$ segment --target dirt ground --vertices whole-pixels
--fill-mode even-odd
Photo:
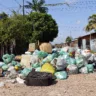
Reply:
[[[96,73],[92,74],[85,74],[87,75],[83,74],[75,75],[70,75],[68,79],[66,80],[59,80],[56,84],[46,87],[33,87],[35,86],[29,87],[25,85],[17,84],[18,83],[14,84],[9,84],[11,83],[6,84],[6,86],[0,88],[0,96],[96,96]]]

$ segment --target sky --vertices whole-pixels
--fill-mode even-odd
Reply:
[[[56,21],[57,22],[59,31],[58,36],[52,43],[55,44],[64,43],[67,36],[72,36],[72,38],[77,38],[84,35],[89,34],[84,31],[85,26],[88,24],[88,17],[92,15],[92,14],[96,14],[96,0],[45,0],[46,2],[46,4],[50,4],[61,3],[66,2],[70,5],[69,6],[64,4],[65,5],[60,6],[56,6],[52,7],[50,6],[48,7],[49,11],[48,9],[48,14],[51,14],[52,16]],[[22,8],[19,7],[19,4],[22,5],[22,1],[24,0],[0,0],[0,13],[4,11],[5,12],[10,15],[13,13],[10,11],[15,10],[19,12],[22,13]],[[30,0],[25,0],[25,5],[26,3],[26,1],[32,1]],[[29,10],[25,10],[27,14],[28,11]]]

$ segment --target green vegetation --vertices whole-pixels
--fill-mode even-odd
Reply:
[[[71,43],[72,39],[72,37],[68,36],[66,39],[66,43]]]
[[[12,42],[14,39],[16,43],[16,47],[20,49],[19,50],[21,53],[25,51],[26,46],[27,44],[27,48],[30,42],[37,42],[39,40],[41,42],[47,42],[52,41],[57,37],[58,33],[58,28],[57,24],[53,18],[51,17],[52,16],[45,13],[42,13],[34,12],[24,16],[20,14],[18,14],[15,12],[13,12],[12,16],[8,17],[9,16],[5,13],[1,13],[0,16],[0,44],[6,46],[9,44],[12,44]]]
[[[96,14],[94,14],[88,18],[88,24],[85,29],[87,32],[94,30],[95,33],[96,31]]]

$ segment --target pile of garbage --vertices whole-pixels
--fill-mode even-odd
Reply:
[[[52,54],[48,54],[48,53],[42,51],[36,50],[33,53],[27,52],[26,51],[26,55],[30,55],[31,56],[30,61],[30,66],[28,69],[26,66],[15,60],[15,55],[13,54],[10,55],[8,54],[3,55],[2,60],[3,58],[3,62],[0,62],[0,75],[1,77],[5,77],[9,79],[14,80],[19,83],[23,84],[26,77],[33,69],[37,72],[47,72],[52,74],[58,79],[62,80],[67,79],[70,74],[80,74],[80,73],[84,74],[93,73],[96,67],[96,55],[92,53],[90,52],[92,51],[85,49],[87,50],[76,49],[75,51],[73,48],[69,48],[68,50],[65,48],[59,49],[59,50],[55,48],[55,49],[52,50]],[[27,63],[26,64],[27,66]]]

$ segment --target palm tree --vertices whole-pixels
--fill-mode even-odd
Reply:
[[[25,5],[25,8],[31,9],[33,11],[43,13],[47,13],[48,12],[48,8],[42,5],[46,4],[45,3],[45,0],[32,0],[32,2],[27,1],[27,5]]]
[[[85,29],[87,32],[88,32],[92,30],[94,30],[95,32],[96,28],[96,14],[94,14],[88,18],[89,22],[88,20],[88,24]]]

